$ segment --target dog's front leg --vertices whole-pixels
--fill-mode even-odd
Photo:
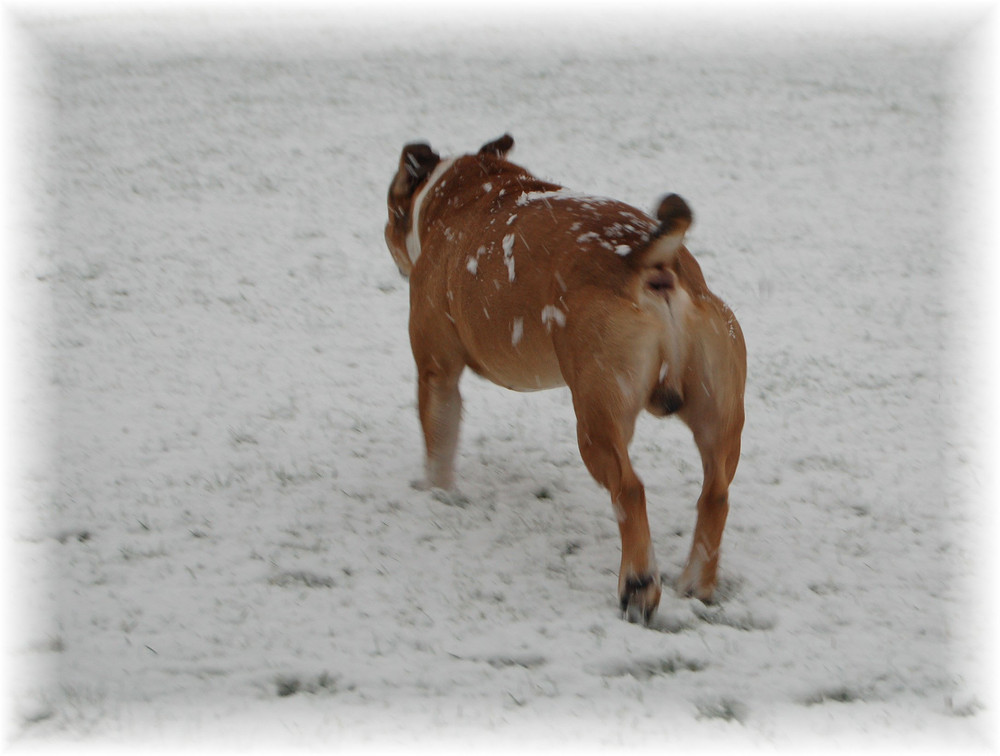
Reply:
[[[622,554],[618,588],[621,611],[630,619],[640,617],[647,623],[656,611],[661,596],[660,577],[656,562],[647,518],[644,486],[633,470],[628,454],[627,446],[630,435],[603,407],[586,407],[577,405],[578,440],[582,458],[596,481],[609,490],[621,534]]]
[[[423,368],[418,364],[418,400],[419,416],[424,436],[426,453],[425,479],[416,484],[417,489],[438,488],[449,490],[454,486],[454,464],[458,442],[462,403],[458,385],[463,368],[462,364],[446,366],[439,360],[433,360]]]

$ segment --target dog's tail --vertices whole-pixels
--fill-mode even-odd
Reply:
[[[657,210],[656,215],[660,223],[645,245],[635,249],[628,254],[626,259],[634,270],[650,268],[667,268],[672,265],[686,233],[693,219],[691,210],[686,201],[676,194],[669,194],[662,199]]]

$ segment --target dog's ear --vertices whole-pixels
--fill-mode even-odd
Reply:
[[[669,194],[662,198],[657,208],[656,215],[661,224],[657,232],[657,236],[677,234],[683,235],[691,225],[693,218],[690,208],[684,199],[676,194]]]
[[[629,253],[627,258],[633,268],[668,267],[672,265],[686,233],[693,221],[691,209],[684,199],[674,193],[664,197],[659,204],[656,215],[661,224],[652,234],[646,245]]]
[[[503,158],[514,147],[514,140],[509,134],[505,134],[498,139],[488,143],[482,146],[479,151],[480,156],[488,154]]]
[[[412,143],[406,145],[403,149],[400,157],[398,170],[391,189],[391,193],[398,201],[410,196],[416,188],[434,169],[440,161],[440,157],[427,143]]]

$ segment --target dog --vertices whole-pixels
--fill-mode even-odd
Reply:
[[[661,584],[648,523],[644,488],[627,453],[639,412],[644,409],[656,416],[676,415],[689,426],[702,459],[704,476],[690,554],[676,585],[679,594],[711,602],[716,588],[720,544],[728,512],[728,491],[738,465],[743,427],[747,348],[734,312],[708,289],[700,267],[682,241],[693,219],[688,204],[674,193],[661,199],[655,218],[623,202],[581,194],[538,178],[506,159],[515,142],[508,133],[472,154],[442,159],[426,142],[405,145],[387,196],[386,243],[401,274],[410,280],[409,334],[418,380],[418,411],[426,449],[425,478],[419,487],[452,489],[462,403],[458,382],[466,366],[496,384],[521,392],[568,385],[577,420],[578,445],[583,461],[594,479],[609,492],[622,537],[618,595],[623,616],[650,622],[661,598]]]

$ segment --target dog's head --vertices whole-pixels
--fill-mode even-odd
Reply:
[[[411,143],[403,148],[396,173],[390,185],[387,198],[388,220],[385,229],[385,240],[400,272],[404,277],[408,277],[413,265],[407,246],[407,238],[410,233],[417,233],[414,227],[414,205],[417,195],[441,161],[441,157],[426,143]],[[481,156],[493,156],[501,159],[513,148],[513,138],[506,134],[502,137],[483,145],[477,153]]]

